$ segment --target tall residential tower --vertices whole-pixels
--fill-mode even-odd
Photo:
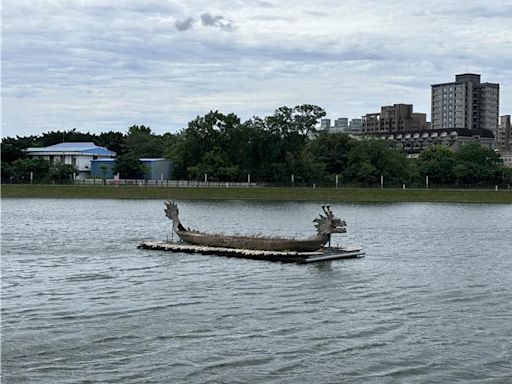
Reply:
[[[491,130],[495,135],[498,127],[499,105],[499,84],[491,83],[481,83],[479,74],[469,74],[460,74],[455,76],[455,82],[436,84],[432,85],[432,98],[431,102],[432,110],[431,120],[433,129],[459,128],[464,128],[473,130],[486,129]]]

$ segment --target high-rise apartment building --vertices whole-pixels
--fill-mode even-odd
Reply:
[[[329,119],[321,119],[320,122],[320,130],[327,131],[329,131],[331,127],[331,120]]]
[[[334,122],[334,128],[335,128],[339,131],[343,132],[347,130],[348,128],[349,121],[348,118],[344,117],[339,117],[341,118],[337,118]]]
[[[508,152],[512,151],[512,134],[511,119],[511,115],[504,115],[500,117],[499,124],[496,136],[496,145],[497,149],[501,152]]]
[[[495,134],[498,126],[499,104],[499,84],[491,83],[481,83],[481,75],[472,73],[455,75],[455,82],[436,84],[432,85],[431,108],[432,129],[460,128],[473,129],[471,130],[486,129],[490,130]]]
[[[361,133],[361,129],[362,119],[358,118],[350,119],[346,117],[339,117],[334,120],[334,124],[331,124],[331,119],[326,118],[320,120],[320,126],[318,130],[320,132],[322,131],[330,133],[346,133],[354,135],[357,135]]]
[[[413,105],[409,104],[395,104],[392,106],[381,106],[381,113],[375,113],[367,114],[362,117],[362,134],[366,133],[370,134],[384,132],[394,132],[420,129],[428,129],[429,125],[426,121],[426,113],[413,113]]]
[[[349,125],[349,132],[354,135],[357,135],[361,133],[362,121],[362,119],[360,118],[354,118],[350,120]]]

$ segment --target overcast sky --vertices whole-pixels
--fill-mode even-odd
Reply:
[[[316,104],[326,109],[329,118],[354,117],[381,110],[379,106],[396,103],[413,103],[415,111],[430,113],[430,84],[453,81],[455,73],[481,72],[483,81],[500,83],[500,114],[512,114],[512,2],[508,0],[428,0],[345,0],[341,1],[213,0],[204,1],[132,0],[4,0],[2,14],[2,137],[76,128],[84,132],[125,131],[133,124],[149,125],[156,133],[174,132],[186,126],[188,121],[211,110],[236,113],[244,120],[254,115],[266,116],[282,105]]]

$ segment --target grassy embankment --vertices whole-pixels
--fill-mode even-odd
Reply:
[[[409,189],[405,190],[397,189],[374,189],[358,188],[352,189],[314,188],[279,188],[275,187],[235,188],[189,188],[118,186],[69,186],[35,185],[1,185],[1,198],[118,198],[147,199],[179,199],[183,200],[204,199],[217,199],[221,200],[240,199],[268,200],[314,201],[325,202],[334,201],[357,202],[456,202],[489,203],[512,203],[512,191],[502,190],[498,191],[490,190],[465,190]]]

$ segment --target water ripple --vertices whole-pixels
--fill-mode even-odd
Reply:
[[[379,383],[512,382],[512,273],[512,249],[509,238],[512,227],[512,205],[416,204],[332,204],[333,211],[340,212],[349,225],[348,243],[364,243],[367,258],[310,265],[293,265],[247,260],[137,250],[136,245],[141,238],[165,239],[169,228],[160,201],[74,200],[9,200],[2,201],[2,378],[8,383],[213,383],[281,383],[314,382]],[[215,230],[239,230],[241,216],[247,232],[311,234],[304,227],[318,212],[318,203],[182,202],[179,208],[190,226]]]

